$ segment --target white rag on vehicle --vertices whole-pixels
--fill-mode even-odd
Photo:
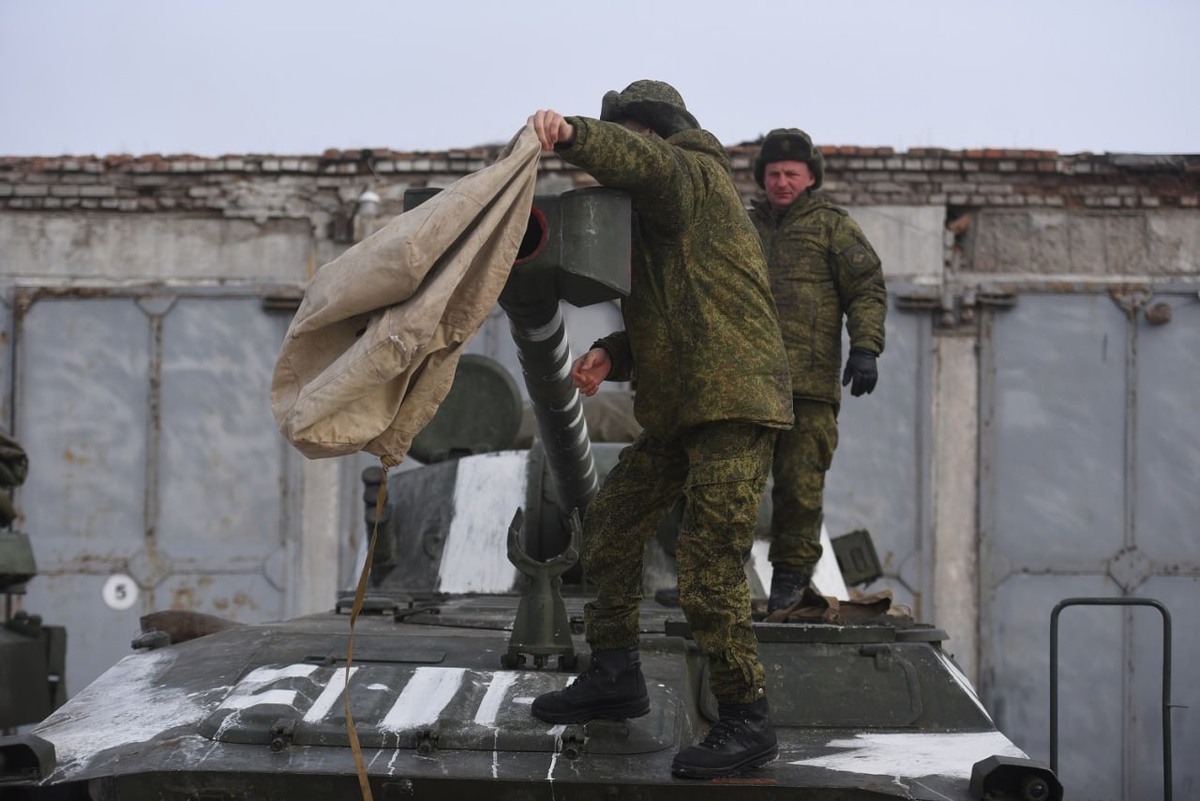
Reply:
[[[527,125],[506,146],[494,164],[463,177],[317,270],[291,323],[275,365],[271,395],[272,410],[281,433],[308,458],[334,457],[364,450],[380,457],[386,467],[401,463],[416,434],[428,423],[449,391],[461,353],[490,313],[508,276],[529,221],[541,149],[531,125]]]

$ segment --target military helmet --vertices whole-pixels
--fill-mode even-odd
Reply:
[[[682,131],[701,127],[696,119],[687,109],[679,92],[668,83],[652,80],[637,80],[620,92],[610,91],[603,96],[600,120],[616,122],[628,119],[647,125],[661,137],[666,138]]]
[[[819,189],[823,182],[824,164],[823,156],[818,148],[814,146],[811,137],[802,130],[794,128],[784,129],[773,129],[765,137],[753,163],[753,172],[755,180],[759,187],[764,187],[764,173],[767,164],[779,161],[795,161],[807,163],[814,178],[813,190]]]

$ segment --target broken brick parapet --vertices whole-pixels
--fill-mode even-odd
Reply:
[[[369,188],[380,195],[386,212],[399,211],[406,187],[444,186],[495,161],[503,146],[496,145],[439,152],[400,152],[388,150],[328,150],[320,155],[233,154],[212,158],[187,155],[0,157],[0,209],[18,211],[92,209],[121,213],[198,212],[257,218],[338,213]],[[947,149],[926,147],[897,151],[890,147],[820,146],[825,159],[824,195],[836,203],[858,206],[881,205],[976,207],[1050,206],[1068,208],[1196,208],[1200,200],[1200,155],[1072,154],[1023,149]],[[544,154],[539,168],[543,182],[557,191],[595,184],[591,177],[552,154]],[[728,147],[736,184],[746,200],[762,196],[751,171],[758,145],[751,143]]]

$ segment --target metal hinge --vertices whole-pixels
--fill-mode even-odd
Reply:
[[[269,747],[272,752],[278,753],[283,751],[289,747],[292,743],[294,738],[294,733],[297,722],[294,718],[280,718],[272,727],[270,731],[270,742]]]

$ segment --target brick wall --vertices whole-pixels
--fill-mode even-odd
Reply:
[[[369,184],[384,197],[386,211],[393,211],[408,186],[443,185],[489,164],[499,152],[499,146],[432,153],[403,153],[388,151],[328,151],[320,156],[243,155],[208,158],[178,155],[0,158],[0,210],[97,210],[132,213],[192,211],[251,218],[287,217],[340,208]],[[822,146],[826,159],[825,194],[835,202],[851,206],[892,205],[934,205],[954,207],[1046,207],[1113,209],[1200,207],[1200,155],[1060,154],[1051,151],[914,149],[900,153],[888,148]],[[759,194],[751,173],[755,144],[729,147],[737,184],[747,200]],[[570,186],[591,185],[590,177],[550,154],[542,160],[542,176]]]
[[[373,229],[357,213],[357,198],[369,188],[383,201],[373,226],[402,210],[404,191],[412,187],[444,186],[495,161],[501,145],[432,153],[377,150],[327,151],[319,156],[233,155],[207,159],[188,155],[0,157],[0,238],[13,246],[3,272],[27,279],[50,270],[74,277],[243,279],[248,277],[302,283],[312,270]],[[827,160],[823,195],[852,210],[883,254],[888,276],[921,283],[968,282],[1004,276],[1200,276],[1200,155],[1060,154],[1051,151],[910,149],[821,146]],[[595,184],[589,175],[551,154],[542,156],[538,192],[553,193]],[[758,145],[748,143],[729,147],[736,182],[746,201],[761,195],[750,169]],[[183,258],[165,259],[156,254],[167,247],[143,222],[146,214],[196,246]],[[67,252],[63,230],[83,226],[90,233],[67,235],[110,244],[109,252],[91,246],[81,257]],[[232,243],[246,243],[258,236],[272,252],[229,251]],[[205,255],[204,238],[225,248]]]

